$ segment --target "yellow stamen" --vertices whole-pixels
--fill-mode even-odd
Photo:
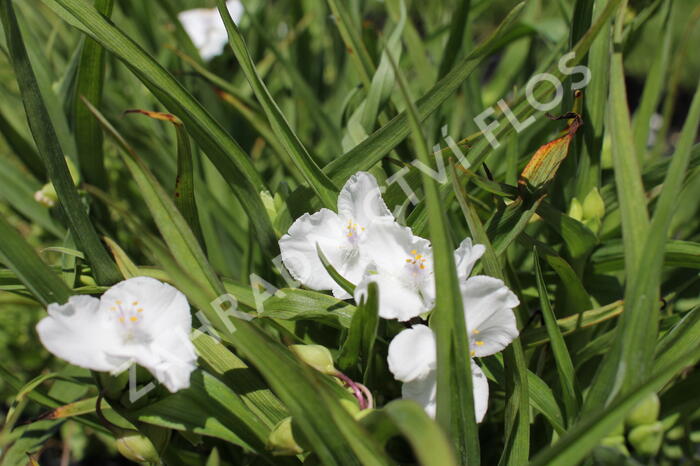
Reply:
[[[122,301],[121,300],[117,300],[115,301],[116,305],[122,305]]]
[[[478,329],[474,329],[472,333],[475,335],[477,335],[481,333]]]
[[[477,341],[474,343],[478,346],[482,346],[484,345],[484,341]]]
[[[416,255],[417,254],[417,250],[413,249],[411,252],[412,255]]]
[[[476,354],[476,353],[473,349],[470,353],[470,354],[473,358]]]
[[[142,312],[145,310],[143,308],[139,308],[138,310],[137,308],[137,312],[141,313]]]
[[[123,323],[125,322],[125,318],[123,317],[119,317],[119,322]]]
[[[138,317],[134,316],[131,316],[130,319],[131,322],[136,322],[138,321]]]
[[[115,306],[113,306],[109,309],[112,311],[117,311],[117,307]]]
[[[138,301],[134,301],[133,303],[132,301],[132,306],[136,306],[140,303]]]

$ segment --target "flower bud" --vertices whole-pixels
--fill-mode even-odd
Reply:
[[[661,447],[663,439],[663,428],[661,422],[655,422],[655,423],[636,426],[630,431],[627,438],[637,454],[641,456],[648,457],[655,456]]]
[[[49,182],[42,187],[39,191],[35,192],[34,197],[35,201],[47,207],[53,207],[59,199],[52,183]],[[77,168],[70,158],[66,157],[65,158],[66,163],[73,182],[76,186],[80,184],[80,174]]]
[[[267,449],[270,450],[273,455],[280,456],[291,456],[299,454],[303,452],[303,450],[299,445],[295,439],[292,426],[292,418],[289,417],[282,420],[276,425],[268,436]]]
[[[660,406],[660,402],[656,393],[652,393],[652,394],[635,406],[628,414],[625,421],[628,427],[634,427],[649,424],[656,422],[659,414]]]
[[[602,219],[606,212],[604,201],[596,187],[594,187],[586,196],[582,205],[582,213],[584,219]]]
[[[620,435],[613,435],[606,437],[601,440],[601,445],[611,448],[617,451],[626,456],[630,456],[630,453],[627,448],[625,444],[625,440],[624,436]]]
[[[47,207],[51,207],[55,206],[56,202],[58,201],[58,197],[52,183],[46,183],[40,190],[35,192],[34,197],[35,201]]]
[[[569,210],[569,217],[579,221],[583,221],[583,208],[581,203],[575,196],[571,202]]]
[[[326,347],[319,345],[290,345],[289,348],[296,356],[304,362],[320,372],[329,375],[333,375],[337,373],[337,371],[334,366],[333,358],[330,352]]]
[[[123,434],[116,440],[116,445],[120,454],[131,461],[138,462],[158,463],[160,459],[159,451],[162,451],[167,443],[170,432],[166,429],[159,428],[152,431],[152,437],[155,443],[146,436],[139,432],[134,430],[125,430]]]

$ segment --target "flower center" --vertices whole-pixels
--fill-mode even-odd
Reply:
[[[139,302],[135,300],[129,303],[125,303],[121,300],[116,300],[110,310],[113,315],[112,320],[115,321],[122,333],[125,342],[130,342],[136,339],[142,340],[146,336],[139,323],[143,320],[144,309]]]
[[[421,254],[419,254],[415,249],[411,251],[411,257],[407,258],[406,262],[410,269],[411,268],[415,276],[418,274],[427,267],[425,266],[426,258]]]
[[[348,240],[353,246],[357,244],[360,238],[361,233],[365,231],[365,228],[361,226],[356,223],[351,219],[349,219],[345,227],[345,234]]]
[[[476,355],[476,351],[475,348],[483,346],[485,344],[483,340],[478,340],[474,338],[470,338],[470,354],[472,358]],[[472,331],[472,336],[476,337],[476,335],[480,334],[480,332],[477,328]]]

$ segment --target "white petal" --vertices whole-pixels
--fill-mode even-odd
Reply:
[[[411,328],[404,330],[394,337],[389,346],[387,362],[390,370],[393,374],[395,379],[404,382],[410,382],[417,379],[425,378],[436,366],[436,350],[434,333],[430,328],[424,325],[415,325]]]
[[[244,10],[243,4],[238,0],[228,0],[226,3],[227,8],[231,17],[236,24],[238,24],[243,16]]]
[[[120,343],[111,323],[100,314],[100,301],[96,298],[88,296],[72,296],[65,305],[51,304],[48,308],[49,316],[42,319],[37,326],[37,331],[41,342],[51,353],[77,366],[98,371],[112,371],[119,367],[125,360],[110,357],[108,353],[118,348]]]
[[[361,278],[366,267],[359,252],[352,248],[344,232],[344,226],[339,216],[328,209],[322,209],[312,215],[304,214],[293,223],[288,232],[279,241],[282,260],[293,278],[309,288],[316,290],[332,290],[335,295],[344,299],[349,296],[332,278],[326,271],[318,256],[316,246],[317,242],[328,260],[341,275],[352,283],[357,283]]]
[[[402,385],[402,398],[413,400],[420,404],[428,415],[433,418],[436,416],[436,400],[437,388],[436,371],[431,371],[425,378],[412,381]],[[476,422],[481,422],[485,416],[488,408],[489,387],[486,377],[478,365],[471,361],[472,378],[475,414]]]
[[[502,350],[519,335],[515,316],[512,309],[519,305],[519,301],[516,295],[504,285],[503,281],[492,277],[482,276],[476,276],[468,279],[461,286],[462,296],[472,355],[482,357],[494,354]]]
[[[228,42],[228,36],[223,21],[220,16],[217,8],[199,8],[185,11],[178,14],[178,18],[195,46],[197,47],[202,58],[207,61],[221,54]],[[226,4],[229,12],[235,24],[239,22],[244,12],[242,4],[237,0],[229,0]]]
[[[455,261],[457,269],[458,277],[463,280],[468,277],[477,261],[481,258],[485,251],[485,247],[483,245],[479,244],[472,245],[472,241],[471,238],[465,238],[454,252]]]
[[[164,329],[153,342],[136,355],[135,361],[146,369],[171,392],[175,392],[189,387],[191,373],[196,367],[197,356],[194,347],[187,334],[179,329]]]
[[[362,227],[367,228],[378,222],[394,221],[394,218],[384,202],[382,198],[380,189],[374,176],[366,172],[358,172],[346,182],[339,195],[338,202],[338,213],[345,220],[350,220]]]
[[[431,309],[431,304],[426,302],[417,289],[399,278],[388,273],[368,273],[355,288],[355,301],[358,303],[367,296],[369,283],[377,283],[379,294],[379,316],[385,319],[397,319],[400,321],[406,321],[423,313]]]
[[[476,422],[481,423],[488,409],[489,389],[488,382],[485,375],[478,365],[472,360],[471,365],[472,378],[474,398],[474,403]]]
[[[418,254],[421,258],[421,262],[424,266],[425,273],[432,274],[432,252],[430,242],[424,238],[414,235],[411,229],[394,222],[382,222],[374,225],[367,233],[362,246],[367,254],[377,266],[378,270],[388,271],[396,275],[405,274],[407,260],[414,259]]]
[[[178,329],[188,334],[191,329],[191,320],[190,307],[184,294],[170,285],[149,277],[136,277],[118,283],[106,291],[101,298],[101,311],[106,315],[113,313],[115,308],[125,312],[128,318],[133,317],[137,319],[134,323],[144,332],[155,335],[166,329]]]
[[[436,375],[436,371],[432,371],[424,378],[405,383],[402,386],[402,398],[416,401],[425,411],[430,417],[435,418],[436,412],[436,392],[437,386]]]

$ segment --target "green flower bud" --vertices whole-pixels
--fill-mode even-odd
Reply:
[[[268,437],[267,448],[273,455],[280,456],[291,456],[299,454],[303,452],[303,450],[299,445],[295,439],[292,426],[292,418],[288,417],[280,421],[273,429]]]
[[[660,401],[655,392],[642,401],[631,410],[627,416],[626,423],[628,427],[634,427],[647,424],[651,424],[657,421],[660,408]]]
[[[603,438],[601,441],[601,445],[611,448],[621,453],[626,456],[630,456],[630,453],[627,448],[625,444],[625,440],[624,436],[620,435],[613,435]]]
[[[46,183],[39,191],[35,192],[34,197],[35,201],[47,207],[51,207],[55,206],[56,202],[58,201],[58,197],[52,183]]]
[[[333,375],[337,373],[337,371],[334,366],[333,358],[330,352],[326,347],[319,345],[290,345],[289,348],[296,356],[304,362],[320,372],[329,375]]]
[[[579,221],[583,221],[583,209],[582,205],[578,199],[575,196],[572,200],[569,210],[569,216],[574,219]]]
[[[663,455],[667,458],[673,460],[680,460],[683,458],[684,454],[682,447],[678,445],[665,444],[663,447]]]
[[[47,207],[53,207],[59,199],[52,183],[50,182],[46,184],[38,191],[34,195],[34,199],[39,203]],[[66,157],[65,158],[66,163],[73,182],[77,186],[80,182],[80,174],[77,168],[70,158]]]
[[[159,429],[160,432],[164,432],[164,436],[160,435],[157,431],[154,431],[154,438],[157,444],[155,444],[146,436],[137,431],[127,430],[116,440],[116,445],[120,454],[131,461],[138,462],[158,463],[160,460],[159,452],[164,448],[168,438],[169,431],[163,429]]]
[[[357,400],[353,399],[341,398],[339,401],[341,405],[345,408],[345,410],[349,413],[354,417],[355,417],[360,413],[360,409]]]
[[[597,188],[594,187],[587,195],[584,200],[582,206],[583,219],[602,219],[606,212],[604,201]]]
[[[629,442],[633,447],[636,453],[645,457],[655,456],[661,447],[663,440],[663,427],[660,421],[652,424],[640,425],[632,429],[629,433],[627,438]]]

